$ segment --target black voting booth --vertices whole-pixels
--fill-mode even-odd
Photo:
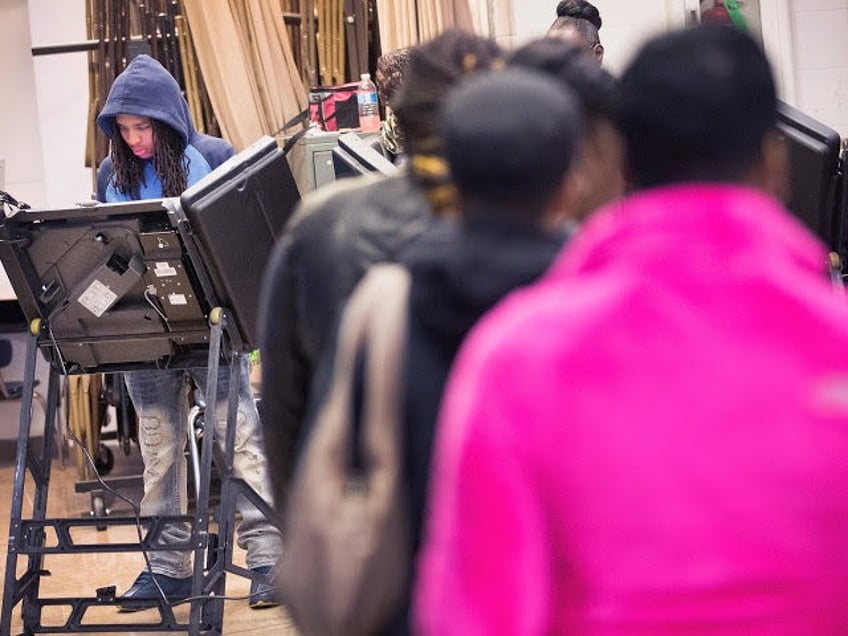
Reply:
[[[848,190],[846,186],[845,153],[842,148],[842,140],[838,132],[786,103],[779,101],[777,130],[785,141],[789,160],[788,209],[846,263],[845,221],[848,210]]]
[[[253,574],[233,563],[233,515],[237,498],[243,495],[268,517],[272,511],[246,483],[232,475],[239,379],[242,356],[257,346],[255,329],[259,290],[267,259],[299,196],[284,154],[271,137],[265,137],[226,162],[178,198],[25,212],[7,218],[0,228],[0,256],[30,327],[17,449],[0,633],[10,634],[13,609],[20,604],[25,634],[81,632],[176,631],[194,634],[220,634],[223,628],[223,597],[226,571],[249,577]],[[47,519],[47,495],[54,436],[46,433],[39,449],[30,449],[31,406],[36,358],[40,351],[50,364],[45,432],[55,427],[60,375],[142,369],[207,367],[207,409],[218,403],[216,375],[220,364],[229,364],[231,377],[222,450],[209,433],[203,436],[198,497],[193,514],[179,517],[140,517],[141,540],[131,544],[78,543],[73,530],[87,526],[137,526],[136,517]],[[46,555],[91,552],[150,552],[164,548],[155,545],[168,523],[188,522],[192,528],[189,543],[166,548],[194,552],[194,579],[189,623],[181,624],[165,601],[159,601],[159,622],[140,625],[92,623],[85,615],[91,608],[119,604],[112,586],[95,590],[87,598],[40,598],[39,589]],[[222,485],[216,516],[218,534],[209,532],[209,489],[213,461]],[[25,477],[28,470],[34,484],[32,518],[23,519]],[[64,624],[42,624],[42,609],[57,606],[66,611]],[[17,576],[18,560],[27,557],[24,575]]]
[[[332,149],[332,157],[336,179],[344,178],[377,172],[385,176],[393,176],[399,172],[399,168],[355,132],[350,132],[339,135],[337,146]]]

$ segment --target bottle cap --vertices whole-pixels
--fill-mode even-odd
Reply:
[[[360,79],[363,81],[372,79],[370,73],[362,73],[360,77]]]

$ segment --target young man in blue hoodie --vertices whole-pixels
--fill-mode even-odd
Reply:
[[[101,165],[98,176],[98,198],[107,202],[176,197],[233,154],[232,145],[196,132],[178,83],[158,61],[146,55],[138,55],[115,80],[97,122],[111,140],[110,158]],[[201,389],[206,389],[206,368],[187,370],[144,370],[125,373],[125,382],[139,418],[138,439],[145,467],[143,475],[144,491],[140,512],[147,516],[183,515],[187,508],[185,446],[186,440],[184,375],[190,375]],[[280,531],[250,503],[240,508],[239,546],[247,550],[246,565],[260,576],[251,583],[250,607],[254,608],[277,605],[269,575],[282,550]],[[247,368],[241,369],[234,464],[234,471],[267,501],[271,500],[258,411],[250,390]],[[149,601],[152,607],[163,592],[168,601],[182,600],[191,594],[192,569],[189,551],[156,551],[149,553],[150,569],[142,571],[123,598],[135,601],[126,611],[141,609],[136,601]],[[186,543],[190,532],[186,524],[172,524],[162,534],[163,542]],[[223,413],[228,391],[229,367],[222,365],[218,378],[219,412]],[[219,430],[226,423],[218,421]]]

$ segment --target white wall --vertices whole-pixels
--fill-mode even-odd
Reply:
[[[85,129],[88,113],[88,70],[85,52],[33,58],[30,50],[33,45],[75,42],[85,40],[85,0],[0,0],[0,72],[4,85],[0,107],[0,158],[5,159],[5,189],[17,198],[35,206],[72,204],[88,197],[92,189],[92,172],[84,167]]]
[[[790,5],[793,43],[795,56],[796,105],[803,111],[835,128],[844,136],[848,136],[848,34],[848,0],[791,0]]]
[[[33,65],[30,50],[29,12],[27,0],[0,0],[0,76],[3,82],[3,88],[0,92],[0,159],[5,159],[5,189],[18,199],[35,204],[44,203],[46,196],[44,168]]]
[[[86,52],[78,52],[33,57],[44,164],[47,201],[54,205],[70,205],[89,198],[93,190],[93,171],[85,166],[85,148],[89,106],[88,61]],[[33,45],[61,44],[86,40],[85,0],[29,0],[31,37]]]
[[[646,39],[675,27],[683,25],[685,14],[683,0],[645,0],[638,2],[623,0],[599,0],[593,3],[598,8],[603,20],[603,26],[600,33],[605,50],[604,61],[605,67],[615,74],[621,71],[639,47]]]
[[[31,48],[33,44],[61,43],[85,39],[84,0],[0,0],[0,76],[4,84],[0,96],[0,158],[5,161],[5,189],[17,198],[34,206],[58,205],[76,202],[91,189],[91,172],[83,167],[83,157],[88,94],[87,65],[85,53],[33,59]],[[5,380],[22,380],[27,336],[23,333],[3,333],[13,344],[13,362],[3,370]],[[20,401],[0,402],[0,440],[17,438]],[[48,367],[43,357],[38,355],[36,373],[42,394],[46,392]],[[42,409],[35,407],[31,435],[40,435],[44,429]],[[0,267],[0,299],[14,296]]]

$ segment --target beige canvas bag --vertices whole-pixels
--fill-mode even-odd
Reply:
[[[403,480],[403,449],[402,422],[404,350],[406,344],[409,274],[399,265],[382,264],[372,267],[347,303],[339,330],[331,385],[316,418],[295,476],[284,523],[284,553],[278,579],[283,602],[302,633],[314,636],[343,634],[352,636],[375,633],[394,614],[405,591],[411,558],[409,516]]]

